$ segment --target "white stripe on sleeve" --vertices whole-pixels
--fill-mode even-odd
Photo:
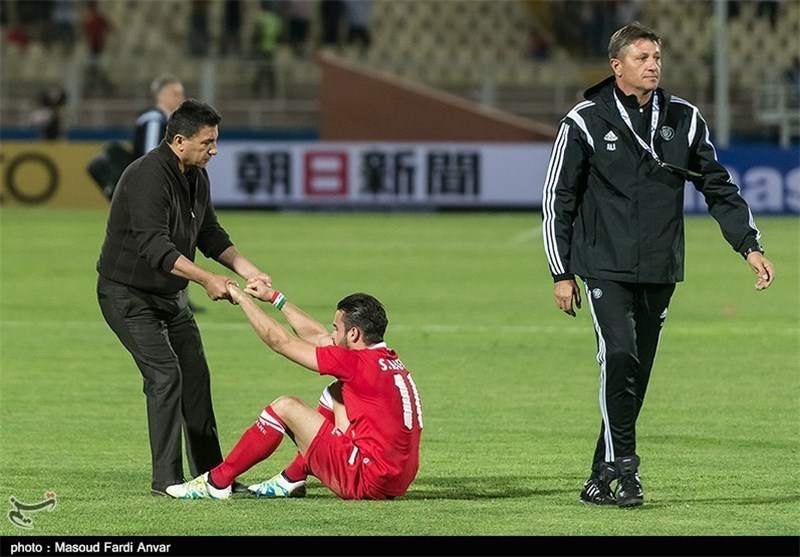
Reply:
[[[589,133],[585,122],[583,118],[579,113],[581,109],[594,105],[594,103],[590,101],[585,101],[577,105],[568,113],[566,117],[575,122],[584,134],[588,143],[594,151],[594,144],[592,136]]]
[[[543,238],[545,251],[552,275],[565,274],[564,264],[558,251],[555,229],[555,210],[556,188],[561,170],[570,127],[566,123],[562,123],[556,138],[546,176],[543,195]]]
[[[161,125],[159,121],[155,119],[148,121],[145,130],[144,152],[146,153],[158,146],[162,138],[159,137]]]

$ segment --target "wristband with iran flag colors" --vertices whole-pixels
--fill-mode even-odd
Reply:
[[[279,310],[281,310],[286,302],[286,298],[281,292],[276,290],[272,295],[269,302]]]

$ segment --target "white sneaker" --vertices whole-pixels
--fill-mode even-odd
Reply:
[[[169,496],[179,499],[200,499],[204,498],[215,499],[226,499],[230,498],[232,490],[230,486],[223,489],[214,488],[208,481],[209,472],[182,484],[171,485],[166,488],[166,492]]]
[[[293,497],[298,498],[305,497],[306,493],[306,482],[303,480],[296,482],[290,482],[280,473],[272,478],[261,483],[249,486],[248,490],[258,497]]]

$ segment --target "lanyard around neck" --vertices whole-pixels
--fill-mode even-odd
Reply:
[[[655,90],[653,93],[650,128],[650,139],[649,144],[642,139],[636,132],[633,127],[630,116],[622,104],[616,92],[612,92],[615,101],[620,115],[623,120],[641,147],[653,157],[657,163],[661,164],[661,160],[656,153],[654,145],[654,138],[659,116],[660,109],[657,92]]]

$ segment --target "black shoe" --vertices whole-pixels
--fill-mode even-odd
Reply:
[[[616,494],[617,505],[622,508],[633,507],[642,505],[644,501],[644,497],[641,483],[638,471],[639,457],[634,455],[630,457],[620,457],[615,460],[616,471],[619,477]]]
[[[584,503],[589,503],[597,505],[617,505],[617,501],[614,496],[610,484],[616,476],[616,469],[609,463],[603,463],[594,469],[590,477],[586,481],[580,494],[580,501]]]
[[[170,485],[180,484],[185,482],[185,479],[181,478],[180,480],[176,480],[175,482],[170,484],[161,485],[151,484],[151,495],[155,497],[170,497],[166,492],[166,488]]]
[[[245,494],[249,493],[248,489],[246,485],[238,481],[234,481],[232,485],[232,492],[234,493]]]

